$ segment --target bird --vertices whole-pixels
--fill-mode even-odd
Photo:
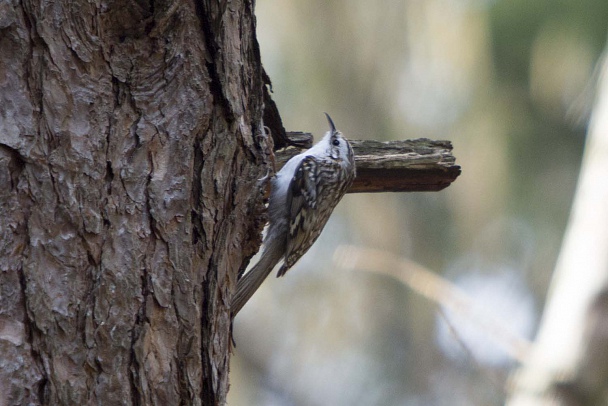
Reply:
[[[268,227],[263,243],[263,249],[260,259],[253,268],[239,279],[231,303],[230,309],[233,317],[237,314],[279,262],[283,261],[276,277],[282,277],[308,250],[318,238],[334,209],[351,185],[356,175],[354,154],[350,143],[336,127],[330,116],[325,113],[330,129],[319,142],[309,149],[291,158],[271,180],[271,190],[268,205]]]

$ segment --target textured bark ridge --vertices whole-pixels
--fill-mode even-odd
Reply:
[[[259,141],[263,83],[251,1],[162,3],[25,0],[0,4],[0,289],[0,392],[7,404],[223,404],[226,399],[230,332],[229,298],[239,272],[259,245],[261,201],[256,181],[264,175],[266,162]]]

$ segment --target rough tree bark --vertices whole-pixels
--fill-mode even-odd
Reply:
[[[230,337],[229,299],[238,274],[259,245],[261,199],[255,185],[268,166],[258,132],[262,115],[263,79],[255,33],[253,0],[146,2],[91,2],[79,0],[10,0],[0,4],[0,404],[205,404],[222,404],[226,399]]]
[[[10,0],[0,4],[0,405],[43,404],[101,404],[218,405],[226,402],[231,329],[230,302],[238,275],[258,248],[264,223],[262,179],[273,165],[271,140],[262,135],[262,114],[277,147],[290,144],[268,91],[255,36],[253,0],[222,1],[122,2],[91,3],[80,0]],[[355,143],[362,175],[353,191],[441,190],[459,175],[449,143],[420,140],[395,144]]]

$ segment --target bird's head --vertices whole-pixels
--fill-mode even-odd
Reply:
[[[333,121],[329,115],[325,113],[331,129],[324,135],[323,141],[327,143],[328,153],[333,159],[347,161],[354,164],[354,156],[352,148],[347,139],[343,136],[341,132],[337,130]]]

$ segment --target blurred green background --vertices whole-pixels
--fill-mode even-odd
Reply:
[[[317,139],[328,129],[322,112],[327,111],[348,139],[394,140],[423,137],[451,140],[462,175],[445,191],[429,193],[346,195],[319,240],[284,279],[270,278],[236,319],[234,330],[237,347],[232,360],[230,405],[502,405],[509,375],[517,363],[496,342],[495,334],[467,317],[444,310],[394,278],[362,270],[346,270],[331,261],[336,247],[347,244],[378,248],[414,261],[453,282],[514,335],[530,340],[534,337],[572,202],[584,145],[586,125],[593,102],[597,63],[605,45],[608,25],[608,3],[604,0],[433,0],[335,1],[258,0],[255,8],[263,63],[273,82],[274,97],[287,129],[313,132]]]

